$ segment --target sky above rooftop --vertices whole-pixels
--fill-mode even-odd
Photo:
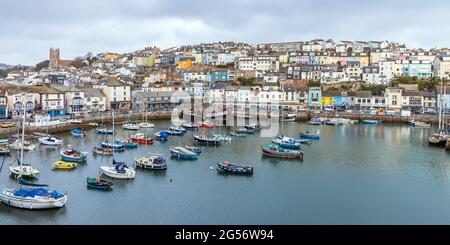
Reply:
[[[334,1],[330,0],[230,0],[223,1],[203,0],[94,0],[42,0],[38,1],[20,0],[0,0],[0,63],[33,65],[48,58],[48,48],[53,47],[60,47],[62,59],[71,59],[89,52],[97,53],[107,51],[124,53],[150,46],[157,46],[162,48],[206,42],[223,41],[235,41],[253,44],[269,42],[296,41],[318,38],[340,40],[387,40],[405,43],[408,47],[419,48],[448,47],[450,40],[450,15],[446,13],[450,8],[450,1],[390,0],[365,1],[359,0]]]

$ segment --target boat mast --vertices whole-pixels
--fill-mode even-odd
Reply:
[[[442,122],[442,98],[443,94],[442,79],[441,81],[440,88],[439,105],[439,133],[441,132],[442,128],[441,124]]]
[[[25,118],[26,108],[24,103],[25,101],[24,97],[26,96],[23,93],[22,101],[23,113],[22,124],[22,128],[21,145],[20,162],[20,166],[22,167],[23,158],[24,154],[24,146],[25,136],[24,138],[25,132]]]
[[[443,99],[442,108],[443,106],[442,121],[442,132],[445,132],[445,119],[446,107],[444,103],[445,103],[445,98],[444,98],[446,95],[446,83],[444,86],[444,92],[443,90],[444,95],[442,101]]]
[[[114,115],[114,108],[112,111],[112,123],[113,135],[112,150],[112,155],[114,161],[115,142],[115,130]]]

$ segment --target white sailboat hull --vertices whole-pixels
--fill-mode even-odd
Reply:
[[[156,126],[154,124],[148,123],[141,123],[137,126],[139,126],[139,128],[153,128]]]
[[[22,149],[22,145],[24,145],[20,142],[15,142],[9,145],[11,149],[16,150],[20,150]],[[36,145],[34,144],[26,144],[23,146],[23,150],[26,151],[31,151],[35,150]]]
[[[39,170],[31,166],[27,165],[25,166],[10,166],[10,173],[13,175],[17,176],[21,176],[31,178],[37,178],[39,174]]]
[[[52,140],[48,140],[45,138],[39,138],[39,142],[44,145],[53,146],[60,146],[62,144],[62,140],[56,139]]]
[[[135,170],[133,169],[127,168],[125,169],[125,173],[118,173],[114,167],[115,166],[101,166],[100,169],[101,173],[109,177],[116,179],[134,179],[135,177]]]
[[[4,203],[9,206],[24,209],[31,209],[29,210],[36,209],[36,210],[43,209],[48,209],[59,208],[64,207],[68,199],[67,195],[58,199],[56,199],[49,197],[43,197],[39,196],[31,197],[24,197],[14,196],[14,190],[2,189],[0,192],[0,201]]]

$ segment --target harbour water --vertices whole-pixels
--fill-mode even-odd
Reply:
[[[25,152],[25,161],[30,162],[40,170],[40,180],[61,191],[67,191],[69,200],[65,208],[47,211],[33,211],[14,209],[0,203],[0,224],[450,224],[450,182],[448,177],[450,168],[449,154],[443,149],[428,146],[427,141],[432,129],[419,129],[397,124],[332,126],[307,126],[303,123],[284,123],[284,134],[293,137],[306,130],[315,131],[320,128],[322,138],[302,147],[305,153],[304,161],[275,159],[262,157],[260,145],[269,143],[271,139],[252,135],[245,138],[234,138],[232,142],[219,147],[204,147],[199,159],[194,161],[170,160],[168,147],[182,144],[193,144],[192,131],[183,137],[171,137],[169,141],[139,148],[116,154],[116,160],[126,160],[130,166],[134,158],[150,152],[162,154],[168,159],[168,168],[166,172],[137,171],[136,179],[128,181],[114,180],[115,184],[112,191],[107,192],[88,190],[85,185],[86,177],[98,177],[100,164],[111,164],[112,158],[93,157],[91,150],[104,136],[96,135],[94,130],[89,131],[87,137],[78,139],[72,137],[69,133],[61,134],[65,145],[70,144],[80,150],[89,152],[88,162],[71,171],[53,171],[51,164],[60,158],[59,153],[60,149],[41,145],[33,152]],[[216,173],[215,163],[223,160],[244,165],[253,165],[255,169],[253,176],[233,176]],[[0,186],[15,187],[17,182],[9,177],[8,164],[16,159],[14,155],[6,159],[0,175]],[[170,122],[156,122],[156,129],[147,130],[152,135],[156,130],[168,129]],[[118,129],[118,138],[133,134]],[[217,128],[214,133],[226,133],[231,129]]]

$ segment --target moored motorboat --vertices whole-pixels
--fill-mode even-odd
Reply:
[[[87,188],[92,189],[107,190],[112,188],[114,182],[99,178],[92,178],[88,177],[86,180],[87,186]]]
[[[134,142],[140,144],[152,144],[154,143],[154,139],[152,138],[146,138],[144,134],[140,133],[138,133],[134,135],[129,138]]]
[[[84,123],[80,120],[76,119],[72,119],[68,121],[70,124],[74,124],[78,125]]]
[[[171,155],[176,158],[181,159],[194,160],[198,158],[198,154],[187,149],[183,147],[175,147],[170,149]]]
[[[277,137],[277,138],[284,141],[290,142],[294,142],[302,144],[310,144],[310,143],[309,139],[298,139],[290,137],[289,137],[284,136],[284,134],[282,134]]]
[[[139,157],[135,158],[135,161],[136,167],[149,170],[166,170],[167,168],[166,159],[159,155],[155,154],[150,154],[147,156]]]
[[[303,159],[303,153],[302,151],[285,149],[277,145],[269,144],[262,146],[262,151],[264,156],[268,156],[273,157],[291,159]]]
[[[201,155],[202,151],[199,147],[184,145],[183,147],[190,151],[191,151],[199,155],[200,153]]]
[[[98,147],[100,146],[96,146],[92,149],[93,153],[93,154],[98,155],[107,156],[111,156],[112,154],[112,149],[108,148]]]
[[[234,137],[247,137],[248,135],[249,134],[241,133],[231,132],[230,135]]]
[[[204,128],[212,128],[216,126],[215,124],[209,121],[204,121],[199,123],[199,127]]]
[[[168,140],[169,134],[165,131],[161,131],[154,134],[156,140],[163,142],[166,142]]]
[[[69,145],[66,149],[64,149],[60,152],[61,158],[62,161],[71,162],[85,162],[87,158],[87,152],[82,152],[73,148]]]
[[[71,131],[71,134],[75,137],[83,137],[87,135],[85,131],[79,129],[75,129]]]
[[[300,138],[305,139],[314,139],[319,140],[320,138],[320,134],[318,133],[314,133],[308,131],[300,133]]]
[[[198,129],[198,126],[194,124],[190,123],[184,123],[186,124],[182,124],[181,128],[182,127],[185,129],[190,130],[194,130]]]
[[[154,124],[146,122],[142,122],[138,124],[139,128],[154,128],[155,126]]]
[[[273,143],[278,145],[284,148],[289,149],[300,149],[302,144],[295,141],[286,139],[286,138],[281,139],[277,138],[272,140]]]
[[[107,135],[111,135],[115,132],[111,129],[103,128],[98,128],[97,130],[96,128],[96,133],[98,134]]]
[[[233,139],[229,136],[223,135],[215,135],[217,134],[213,135],[213,138],[215,138],[223,142],[229,142]]]
[[[338,121],[335,119],[329,119],[325,121],[325,124],[329,126],[336,126],[338,125]]]
[[[28,141],[24,141],[23,144],[20,140],[16,140],[16,141],[9,145],[11,150],[21,150],[23,148],[24,151],[31,151],[35,150],[36,145]]]
[[[431,128],[431,124],[423,122],[412,120],[409,122],[412,127],[419,128]]]
[[[320,118],[313,118],[305,124],[310,125],[322,125],[324,124],[324,120]]]
[[[164,131],[170,135],[175,136],[181,136],[185,134],[186,130],[187,129],[172,126],[167,130]]]
[[[53,163],[53,168],[55,169],[68,170],[75,169],[77,166],[77,164],[73,162],[61,161],[57,161]]]
[[[288,114],[283,117],[283,122],[295,122],[297,117],[297,114]]]
[[[10,155],[10,150],[9,146],[5,145],[1,145],[0,148],[0,156],[6,156]]]
[[[244,128],[248,130],[252,130],[254,132],[259,131],[263,128],[259,125],[255,124],[248,124],[250,125],[245,125]]]
[[[228,163],[230,162],[225,161],[220,163],[217,163],[217,170],[220,171],[233,174],[241,174],[248,175],[253,174],[253,167],[251,166],[241,166],[233,164]]]
[[[128,140],[116,140],[122,143],[123,145],[124,143],[125,148],[129,148],[127,149],[134,148],[138,148],[139,144],[135,142],[131,139],[126,139]]]
[[[221,141],[217,139],[213,138],[209,138],[206,134],[197,134],[193,136],[195,141],[200,144],[211,145],[220,145],[221,143]]]
[[[379,124],[379,121],[375,120],[371,120],[365,119],[367,120],[363,120],[362,123],[368,125],[374,125]]]
[[[255,130],[254,129],[246,128],[239,128],[241,129],[237,129],[236,132],[238,134],[245,134],[249,135],[250,134],[254,134],[255,132]]]
[[[8,144],[9,143],[9,139],[5,138],[0,138],[0,145]]]
[[[139,125],[136,124],[132,122],[127,122],[123,124],[122,127],[123,129],[128,130],[139,130]]]
[[[122,142],[118,141],[117,142],[116,140],[114,144],[106,142],[102,142],[101,145],[102,148],[108,148],[113,149],[114,147],[114,151],[118,152],[123,151],[125,150],[125,146]]]
[[[54,136],[47,136],[43,137],[41,137],[37,140],[43,145],[52,146],[60,146],[62,143],[62,139],[58,138]]]

